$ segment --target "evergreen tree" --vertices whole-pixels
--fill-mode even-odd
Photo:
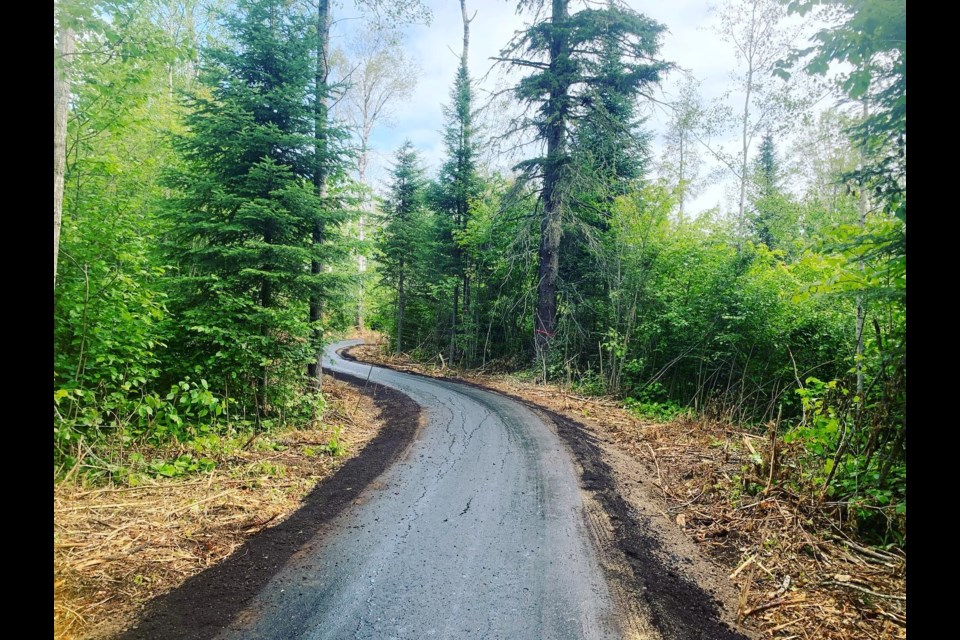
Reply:
[[[587,115],[574,121],[571,134],[570,207],[572,214],[563,223],[560,250],[563,260],[560,264],[558,294],[566,301],[565,310],[577,317],[576,325],[580,330],[561,335],[565,353],[587,353],[612,324],[607,297],[606,257],[601,237],[610,231],[611,212],[615,199],[637,189],[647,167],[649,135],[640,128],[635,96],[624,81],[627,69],[620,55],[616,38],[607,33],[602,39],[597,82],[588,88],[591,105]]]
[[[446,123],[444,133],[444,141],[447,158],[440,171],[437,193],[435,200],[437,210],[445,215],[441,222],[441,233],[440,242],[449,256],[449,265],[444,271],[454,279],[452,299],[449,345],[449,358],[452,363],[457,357],[457,333],[469,307],[470,288],[469,269],[466,257],[456,238],[456,233],[462,233],[468,221],[470,203],[479,193],[479,183],[476,166],[476,142],[474,137],[473,112],[473,89],[468,67],[469,29],[465,0],[461,0],[464,30],[463,47],[460,62],[451,95],[451,104],[443,108]]]
[[[570,15],[570,0],[551,0],[550,18],[539,21],[516,37],[497,60],[534,70],[517,84],[516,93],[519,100],[538,107],[536,116],[520,126],[531,126],[546,147],[546,155],[521,164],[528,177],[542,176],[542,210],[536,309],[534,331],[536,354],[545,377],[548,351],[557,329],[557,293],[563,214],[569,213],[571,153],[569,142],[571,123],[578,119],[596,116],[599,110],[596,94],[605,84],[614,84],[622,95],[635,96],[645,87],[658,81],[661,73],[669,65],[654,60],[664,27],[622,5],[612,3],[605,9],[585,9]],[[611,39],[617,43],[616,54],[622,65],[616,76],[610,76],[609,46]],[[529,0],[520,4],[539,13],[545,0]]]
[[[640,121],[636,113],[636,93],[628,76],[630,70],[621,56],[616,35],[612,31],[601,36],[601,51],[595,81],[588,86],[585,98],[589,105],[589,113],[575,121],[572,133],[572,153],[577,181],[577,199],[582,201],[589,198],[610,203],[616,196],[626,194],[645,171],[648,158],[649,135],[640,130]],[[600,215],[609,214],[601,211]]]
[[[768,132],[763,136],[753,169],[754,183],[753,215],[751,221],[754,232],[758,240],[769,247],[774,248],[775,242],[772,228],[774,223],[773,218],[777,215],[780,175],[780,170],[777,159],[772,135]]]
[[[424,172],[412,143],[408,139],[396,153],[389,196],[383,210],[387,218],[378,244],[382,281],[395,292],[395,306],[394,347],[397,354],[403,351],[404,322],[412,292],[418,288],[425,257],[432,254],[428,249],[428,227],[424,207],[425,185]]]
[[[183,196],[171,203],[172,241],[170,249],[181,270],[175,303],[179,322],[190,328],[180,346],[187,362],[202,365],[209,377],[220,375],[242,402],[253,407],[258,418],[289,400],[309,351],[306,301],[308,297],[307,267],[313,254],[310,236],[321,208],[313,186],[313,116],[309,99],[313,81],[308,24],[283,0],[240,0],[236,12],[224,19],[231,45],[209,50],[202,80],[210,95],[195,94],[191,98],[193,110],[186,120],[190,133],[178,143],[187,167],[172,180]],[[253,398],[243,396],[246,389],[254,390]]]

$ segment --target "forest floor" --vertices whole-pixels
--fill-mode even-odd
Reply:
[[[714,593],[735,591],[736,618],[763,638],[818,640],[893,639],[906,638],[906,555],[902,551],[868,546],[846,527],[836,511],[813,496],[797,494],[780,476],[787,476],[791,451],[778,450],[770,456],[773,439],[717,422],[686,418],[664,423],[638,419],[613,398],[579,395],[559,386],[534,384],[510,375],[455,370],[413,362],[410,358],[386,355],[376,343],[351,347],[349,354],[359,360],[434,377],[464,380],[523,400],[565,417],[602,451],[604,462],[611,467],[621,497],[639,513],[649,512],[647,505],[655,505],[648,521],[671,554],[703,557],[717,570],[701,577]],[[368,343],[376,341],[376,334],[363,334]],[[568,437],[576,458],[582,453]],[[724,584],[717,589],[716,572]]]
[[[327,403],[321,428],[266,432],[253,439],[246,435],[217,454],[206,453],[218,461],[213,472],[177,478],[163,478],[137,486],[87,486],[76,478],[54,483],[54,638],[108,638],[139,621],[147,603],[176,588],[195,575],[223,561],[250,538],[281,523],[301,507],[310,491],[362,451],[386,423],[383,408],[357,387],[325,375],[323,393]],[[334,458],[323,448],[336,433],[346,452]],[[138,450],[147,458],[175,458],[182,450]]]

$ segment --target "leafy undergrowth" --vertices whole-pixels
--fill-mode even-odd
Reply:
[[[376,435],[381,424],[372,400],[350,385],[326,377],[323,392],[327,404],[321,428],[281,431],[208,442],[203,451],[181,448],[174,450],[145,449],[124,452],[126,458],[140,459],[142,471],[104,485],[90,485],[90,476],[70,476],[54,485],[54,638],[102,638],[132,623],[145,603],[230,555],[248,537],[279,523],[296,510],[316,483],[332,474]]]
[[[681,528],[717,563],[725,568],[740,593],[738,617],[766,638],[824,640],[906,638],[906,555],[900,548],[868,546],[852,527],[848,506],[820,499],[818,487],[802,480],[794,462],[802,457],[798,443],[788,444],[717,422],[698,419],[682,413],[670,421],[657,422],[650,417],[649,407],[628,406],[610,397],[579,395],[559,386],[539,385],[509,375],[459,371],[419,364],[407,358],[384,355],[378,345],[361,345],[350,352],[359,359],[438,377],[458,377],[529,400],[579,421],[655,473],[662,515]],[[772,442],[777,442],[775,457],[771,456]]]

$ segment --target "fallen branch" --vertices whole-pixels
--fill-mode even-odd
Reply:
[[[233,491],[233,489],[228,489],[219,493],[178,508],[168,513],[167,518],[171,517],[176,514],[199,505],[219,498]]]
[[[759,605],[748,610],[743,614],[742,619],[744,619],[755,613],[785,605],[799,603],[805,601],[805,598],[792,599],[788,597],[784,597]]]
[[[879,593],[849,582],[841,582],[832,580],[830,581],[821,582],[821,586],[833,585],[842,586],[854,589],[875,597],[897,600],[902,601],[906,601],[907,597],[903,596],[891,595]]]
[[[755,561],[756,556],[755,554],[750,556],[742,563],[729,575],[729,579],[732,580],[736,578],[740,573],[744,569]]]
[[[665,499],[668,495],[662,476],[660,466],[656,455],[653,449],[650,444],[645,442],[644,444],[647,448],[651,455],[655,464],[656,469],[657,473],[659,486],[664,495]]]

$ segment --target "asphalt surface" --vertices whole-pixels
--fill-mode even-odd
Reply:
[[[335,351],[361,342],[347,341],[328,346],[323,366],[398,389],[423,406],[428,421],[406,455],[360,495],[353,506],[339,517],[312,553],[295,555],[229,629],[217,636],[223,639],[410,639],[433,638],[538,639],[620,638],[617,616],[583,516],[583,507],[574,466],[560,439],[535,414],[512,399],[474,388],[343,360]]]

